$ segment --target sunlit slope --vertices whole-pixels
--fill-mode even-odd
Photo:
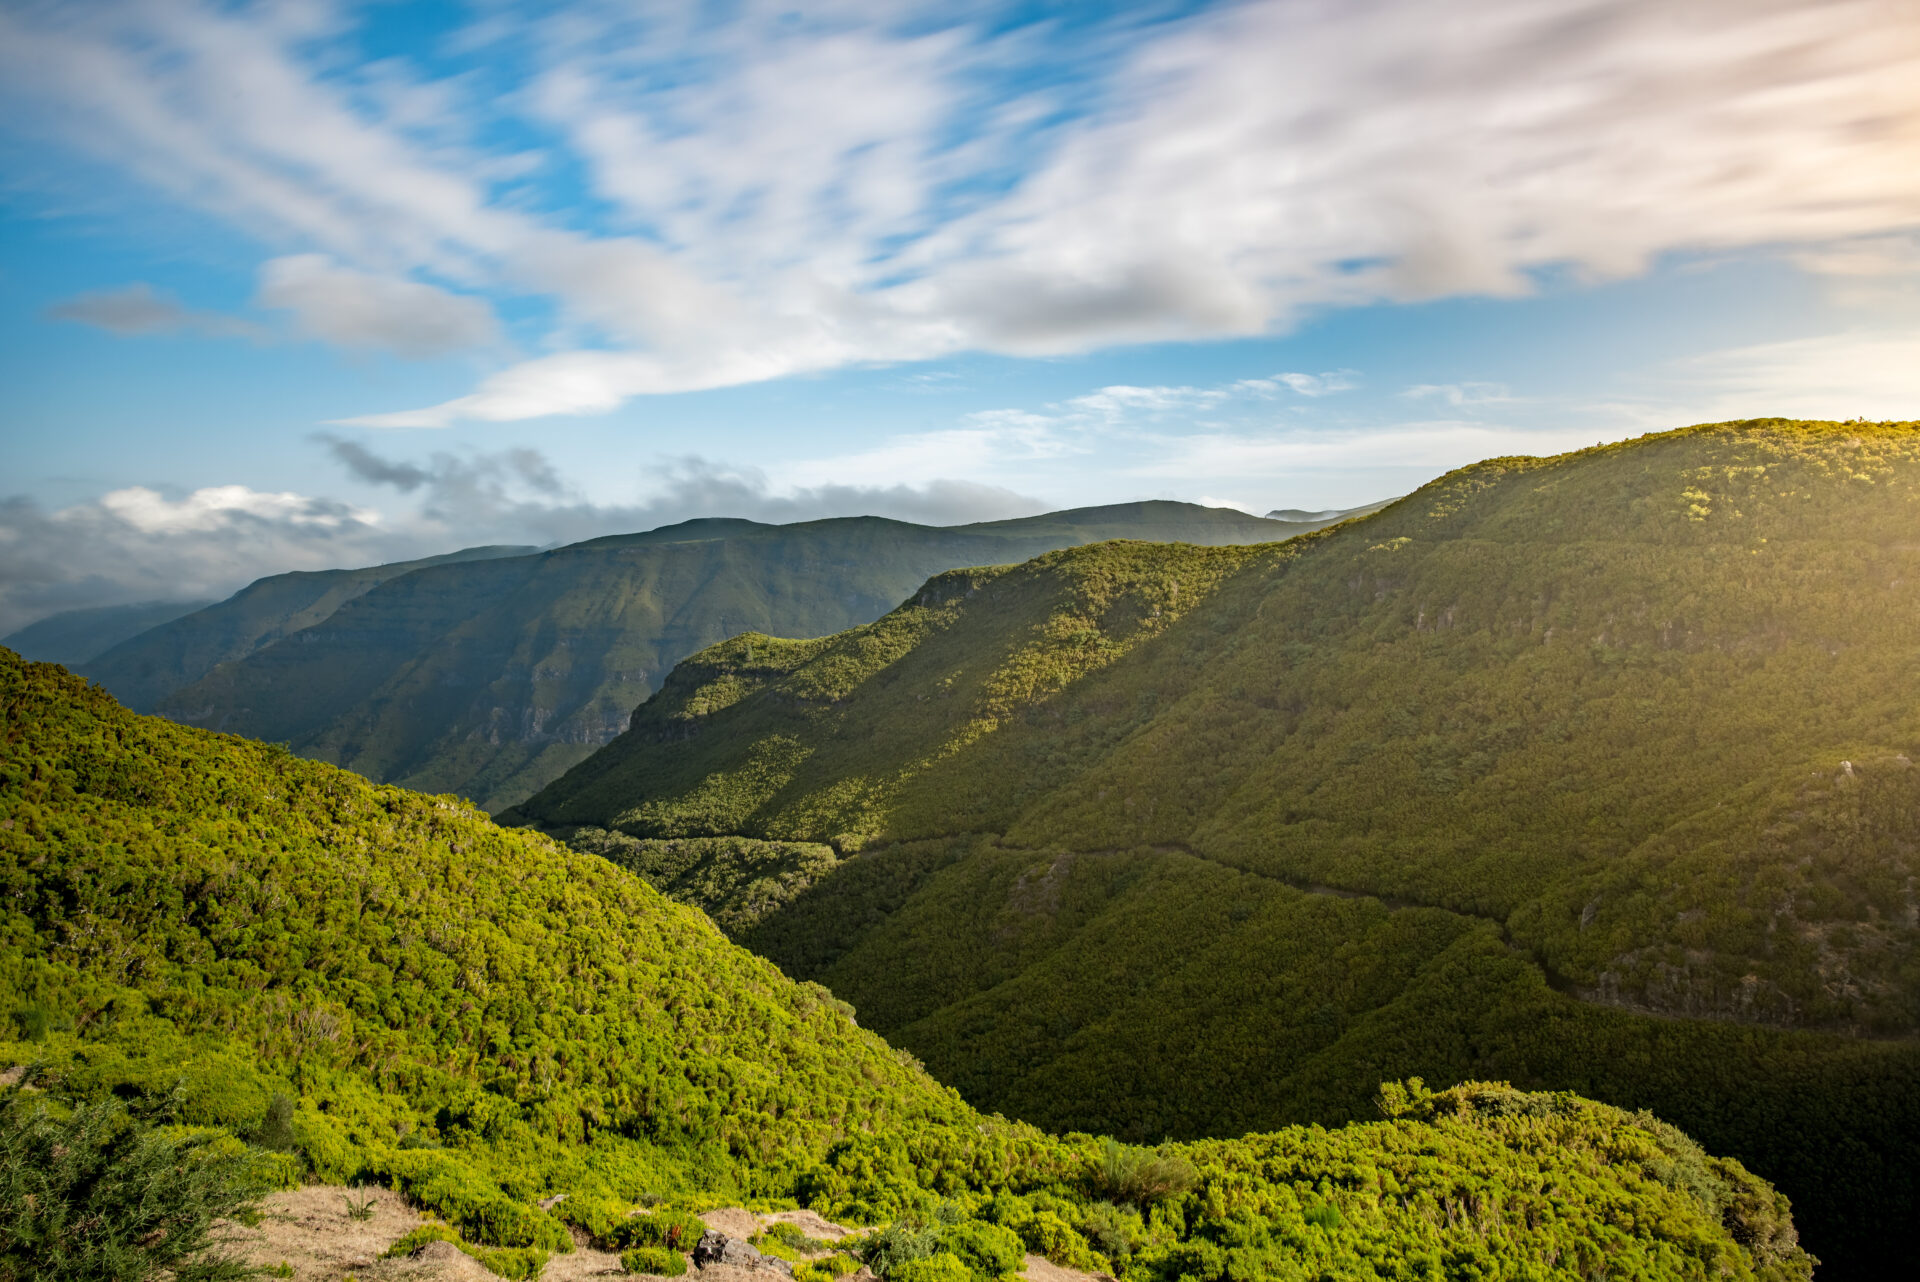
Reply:
[[[1908,765],[1920,747],[1920,431],[1909,425],[1764,423],[1702,427],[1548,460],[1500,460],[1461,470],[1372,517],[1283,545],[1230,553],[1119,544],[1067,552],[988,577],[946,576],[875,626],[803,646],[744,637],[685,663],[616,743],[519,809],[529,821],[657,838],[721,835],[832,843],[857,852],[740,936],[796,975],[820,979],[978,1103],[1037,1120],[1154,1137],[1361,1115],[1370,1075],[1505,1076],[1660,1109],[1776,1177],[1796,1197],[1816,1252],[1870,1259],[1873,1228],[1911,1203],[1920,1115],[1914,867],[1920,782]]]
[[[516,546],[484,546],[433,557],[363,568],[292,572],[259,579],[226,600],[156,624],[74,666],[86,676],[106,686],[122,702],[138,711],[151,711],[160,699],[207,674],[220,663],[237,660],[329,616],[336,608],[387,580],[432,565],[523,555],[534,549]]]
[[[298,1082],[304,1102],[298,1125],[315,1158],[348,1163],[423,1127],[451,1143],[463,1117],[505,1107],[513,1145],[475,1150],[497,1176],[530,1162],[527,1179],[580,1164],[585,1151],[539,1158],[543,1143],[608,1144],[665,1181],[751,1179],[738,1160],[779,1154],[804,1165],[852,1129],[969,1115],[957,1100],[809,990],[724,939],[705,918],[614,867],[531,834],[502,830],[466,805],[387,787],[265,745],[135,716],[66,672],[0,652],[5,736],[1,831],[7,922],[0,974],[12,1017],[32,1007],[82,1079],[164,1084],[184,1068],[208,1118],[241,1121],[275,1083]]]
[[[1560,959],[1570,980],[1598,985],[1610,959],[1560,936],[1583,929],[1629,944],[1739,950],[1733,970],[1762,969],[1758,987],[1694,957],[1686,1012],[1898,1030],[1915,1025],[1905,844],[1896,836],[1828,840],[1823,862],[1763,854],[1808,815],[1899,808],[1915,788],[1901,759],[1920,750],[1920,712],[1910,692],[1920,655],[1920,433],[1910,428],[1768,424],[1696,429],[1548,460],[1498,460],[1454,474],[1369,519],[1273,548],[1222,551],[1116,545],[1064,553],[993,575],[947,576],[875,626],[807,646],[745,637],[691,659],[613,747],[522,808],[544,824],[597,824],[641,836],[746,835],[855,845],[990,831],[1016,846],[1089,851],[1167,846],[1297,884],[1326,884],[1507,920]],[[1866,928],[1827,941],[1824,966],[1845,968],[1839,996],[1794,988],[1752,936],[1757,922],[1786,935],[1840,920]],[[1649,890],[1672,860],[1699,861],[1712,843],[1739,893],[1696,872]],[[1657,1006],[1667,997],[1624,960],[1608,991]]]
[[[944,1208],[954,1233],[1000,1237],[1139,1282],[1238,1277],[1588,1276],[1600,1263],[1631,1277],[1789,1281],[1809,1276],[1785,1201],[1763,1182],[1648,1115],[1498,1086],[1383,1091],[1384,1119],[1330,1133],[1313,1127],[1114,1156],[1085,1135],[1059,1138],[977,1113],[850,1019],[844,1005],[725,941],[708,921],[607,862],[494,826],[464,804],[381,786],[270,747],[133,715],[62,670],[0,651],[0,1035],[0,1064],[57,1099],[179,1096],[185,1120],[276,1147],[283,1176],[391,1183],[480,1245],[521,1249],[521,1266],[622,1222],[635,1201],[709,1205],[745,1197],[792,1197],[858,1223]],[[1144,1194],[1124,1174],[1148,1156],[1183,1175]],[[290,1128],[275,1134],[275,1095],[295,1099]]]
[[[737,632],[756,630],[795,636],[825,635],[879,617],[933,573],[955,566],[1019,561],[1053,548],[1124,534],[1228,543],[1287,537],[1293,527],[1228,510],[1157,502],[1078,510],[986,525],[936,528],[874,518],[850,518],[777,526],[737,520],[700,520],[641,534],[603,538],[533,556],[438,567],[385,582],[324,618],[159,700],[159,710],[179,720],[277,742],[379,780],[471,796],[491,811],[519,801],[612,738],[678,659]]]

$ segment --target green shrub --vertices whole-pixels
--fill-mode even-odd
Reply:
[[[434,1223],[420,1226],[390,1245],[383,1258],[398,1258],[413,1255],[432,1242],[445,1241],[476,1260],[489,1271],[512,1282],[528,1282],[539,1277],[549,1258],[547,1251],[534,1248],[497,1248],[471,1244],[446,1225]]]
[[[213,1230],[217,1220],[238,1217],[256,1205],[266,1186],[249,1154],[219,1145],[207,1133],[171,1131],[133,1114],[118,1099],[82,1105],[65,1117],[56,1116],[45,1103],[10,1091],[0,1106],[0,1280],[19,1282],[76,1278],[145,1279],[167,1269],[178,1282],[201,1282],[245,1276],[248,1270],[223,1252]]]
[[[1024,1255],[1023,1244],[1015,1233],[1006,1228],[976,1220],[970,1220],[942,1229],[938,1236],[939,1248],[959,1258],[973,1274],[986,1278],[997,1278],[1019,1272]]]
[[[685,1256],[676,1250],[660,1246],[642,1246],[628,1249],[621,1254],[621,1264],[629,1274],[645,1274],[667,1277],[678,1277],[684,1275],[688,1268]]]
[[[885,1276],[892,1282],[973,1282],[974,1275],[958,1257],[951,1253],[943,1251],[926,1257],[902,1263]]]
[[[1093,1250],[1121,1264],[1137,1250],[1146,1237],[1145,1226],[1138,1215],[1108,1203],[1096,1203],[1084,1209],[1079,1215],[1076,1226]]]
[[[566,1224],[580,1230],[595,1242],[608,1241],[620,1225],[627,1219],[629,1207],[620,1200],[597,1194],[574,1194],[566,1197],[554,1207],[550,1213]]]
[[[1306,1208],[1302,1216],[1305,1223],[1326,1230],[1340,1229],[1344,1222],[1338,1208],[1330,1203],[1317,1203]]]
[[[383,1166],[395,1189],[442,1216],[470,1241],[506,1248],[528,1248],[565,1253],[574,1249],[571,1237],[556,1218],[512,1198],[453,1153],[435,1150],[396,1151]]]
[[[1183,1158],[1125,1145],[1109,1138],[1105,1142],[1097,1165],[1089,1181],[1095,1191],[1112,1201],[1144,1208],[1189,1190],[1197,1178],[1191,1163]]]
[[[678,1251],[690,1251],[706,1230],[703,1222],[691,1212],[683,1209],[663,1208],[650,1213],[632,1215],[619,1220],[606,1234],[604,1240],[616,1250],[631,1247],[663,1247]]]
[[[254,1143],[265,1149],[276,1152],[290,1152],[297,1146],[293,1123],[296,1103],[293,1097],[284,1093],[275,1093],[271,1098],[261,1121],[250,1137]]]
[[[1086,1270],[1104,1267],[1103,1262],[1097,1258],[1084,1237],[1061,1216],[1051,1211],[1037,1211],[1019,1226],[1020,1236],[1028,1249],[1063,1267]]]
[[[914,1220],[901,1219],[882,1227],[867,1235],[857,1248],[861,1258],[879,1277],[890,1278],[904,1265],[931,1257],[938,1249],[939,1231]]]

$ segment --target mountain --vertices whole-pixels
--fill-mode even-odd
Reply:
[[[162,697],[204,676],[220,663],[236,660],[329,616],[335,609],[390,578],[429,566],[520,555],[533,551],[530,547],[493,546],[464,549],[450,554],[357,569],[286,573],[258,580],[224,601],[149,627],[91,657],[68,665],[105,686],[118,698],[136,710],[151,711]]]
[[[631,712],[680,658],[737,632],[824,635],[881,616],[931,574],[956,566],[1024,560],[1048,549],[1121,537],[1219,544],[1283,538],[1294,529],[1236,511],[1149,501],[942,529],[864,516],[771,527],[745,520],[700,520],[643,533],[601,538],[539,554],[445,564],[389,577],[321,617],[157,700],[154,708],[180,721],[290,744],[296,751],[384,781],[471,796],[491,811],[522,800],[624,730]]]
[[[213,604],[212,602],[151,602],[70,610],[51,615],[0,639],[1,644],[31,659],[74,667],[143,632]]]
[[[1359,507],[1342,510],[1331,509],[1312,511],[1297,509],[1276,509],[1266,514],[1267,519],[1318,528],[1350,518],[1371,514],[1387,506],[1395,500],[1385,500]]]
[[[1493,1076],[1656,1110],[1751,1165],[1794,1197],[1810,1249],[1852,1277],[1894,1267],[1872,1225],[1911,1218],[1920,1136],[1920,770],[1920,713],[1909,693],[1920,656],[1920,427],[1768,421],[1694,428],[1551,459],[1497,459],[1452,473],[1374,515],[1275,546],[1211,549],[1110,543],[937,578],[877,623],[818,641],[739,636],[683,662],[621,738],[503,818],[543,826],[659,879],[691,900],[766,881],[737,936],[795,976],[824,982],[976,1104],[1048,1126],[1178,1138],[1366,1116],[1372,1078]],[[761,856],[772,877],[721,867],[682,876],[692,847],[724,838],[816,852]],[[714,845],[708,863],[753,862]]]
[[[1382,1088],[1379,1120],[1330,1132],[1311,1127],[1143,1150],[982,1116],[854,1020],[846,1004],[728,943],[710,922],[608,862],[493,823],[464,803],[381,786],[275,747],[135,716],[67,672],[0,654],[0,1102],[27,1087],[65,1105],[116,1096],[212,1131],[285,1181],[386,1183],[441,1219],[402,1240],[456,1237],[499,1274],[530,1278],[580,1237],[684,1250],[699,1230],[690,1209],[785,1198],[858,1223],[897,1221],[867,1259],[905,1282],[901,1259],[934,1251],[919,1277],[991,1278],[1017,1268],[1023,1249],[1142,1282],[1241,1277],[1592,1276],[1792,1280],[1811,1276],[1784,1198],[1734,1161],[1713,1157],[1667,1123],[1576,1098],[1477,1083],[1432,1093],[1417,1081]]]

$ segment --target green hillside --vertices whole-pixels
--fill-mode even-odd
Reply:
[[[387,1182],[442,1218],[498,1271],[530,1277],[578,1231],[603,1242],[684,1243],[685,1209],[742,1198],[798,1200],[834,1216],[896,1222],[868,1257],[884,1275],[911,1276],[899,1260],[932,1251],[922,1275],[994,1279],[1030,1250],[1129,1279],[1536,1277],[1802,1280],[1810,1275],[1783,1198],[1734,1162],[1710,1156],[1671,1125],[1578,1098],[1475,1084],[1431,1095],[1416,1082],[1382,1089],[1379,1120],[1330,1132],[1311,1127],[1144,1151],[982,1116],[850,1018],[845,1005],[726,941],[708,920],[607,861],[494,825],[463,803],[380,786],[274,747],[135,716],[63,670],[0,654],[0,1105],[21,1101],[178,1098],[181,1122],[253,1144],[280,1178]]]
[[[30,659],[76,666],[143,632],[214,604],[203,602],[155,602],[68,610],[43,618],[0,639],[0,644]]]
[[[1909,693],[1920,652],[1920,428],[1767,421],[1700,427],[1550,459],[1498,459],[1453,473],[1373,516],[1277,546],[1217,550],[1118,543],[1056,554],[1010,569],[942,576],[878,623],[818,642],[739,637],[683,663],[624,736],[512,814],[645,864],[648,842],[725,836],[833,845],[842,857],[738,935],[794,975],[824,982],[976,1104],[1045,1124],[1159,1139],[1366,1115],[1372,1078],[1494,1076],[1656,1109],[1765,1173],[1795,1197],[1812,1250],[1866,1277],[1886,1223],[1911,1218],[1920,1117],[1920,941],[1914,875],[1920,840],[1920,713]]]
[[[76,670],[107,687],[124,703],[138,711],[151,711],[162,697],[204,676],[220,663],[241,659],[258,649],[327,617],[339,606],[391,578],[433,565],[526,554],[533,548],[488,545],[443,555],[364,568],[288,573],[259,579],[227,600],[156,624],[92,655],[73,660]]]
[[[869,517],[769,526],[741,520],[701,520],[639,534],[602,538],[536,555],[445,565],[392,578],[274,644],[266,645],[157,701],[157,711],[189,723],[292,744],[294,750],[383,781],[469,796],[491,811],[523,799],[623,731],[630,715],[680,658],[735,633],[758,630],[793,636],[825,635],[881,616],[932,574],[955,566],[1019,561],[1050,549],[1123,535],[1227,544],[1286,536],[1295,528],[1229,510],[1153,501],[969,526],[934,528]]]

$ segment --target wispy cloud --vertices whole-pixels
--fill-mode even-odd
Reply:
[[[81,294],[48,307],[46,314],[51,319],[81,323],[124,336],[193,333],[224,337],[263,338],[268,334],[265,328],[241,318],[211,311],[191,309],[140,281],[122,288]]]
[[[258,300],[263,307],[289,311],[301,333],[347,348],[380,348],[408,358],[424,358],[498,343],[500,333],[490,305],[478,297],[456,295],[428,284],[354,270],[340,265],[322,254],[301,254],[272,259],[261,267]]]
[[[496,310],[529,298],[556,321],[463,396],[360,418],[363,425],[418,426],[604,412],[628,398],[975,349],[1018,354],[1071,353],[1113,343],[1270,333],[1325,307],[1470,294],[1524,294],[1542,269],[1593,279],[1634,274],[1663,254],[1764,248],[1856,282],[1872,279],[1831,245],[1870,246],[1920,221],[1920,10],[1906,0],[1472,0],[1441,7],[1409,0],[1339,5],[1257,0],[1149,22],[1118,5],[1109,21],[1065,28],[992,7],[831,5],[806,11],[755,0],[714,13],[582,3],[559,13],[505,3],[441,52],[436,72],[398,60],[361,64],[354,12],[319,0],[252,7],[102,2],[0,9],[0,83],[8,129],[47,143],[77,144],[179,203],[229,221],[271,248],[261,301],[287,304],[304,333],[418,355],[491,344]],[[1301,396],[1338,390],[1323,372],[1280,380]]]
[[[1400,395],[1409,399],[1439,399],[1452,406],[1479,405],[1504,403],[1513,400],[1507,385],[1501,383],[1468,381],[1444,384],[1419,384],[1406,388]]]

